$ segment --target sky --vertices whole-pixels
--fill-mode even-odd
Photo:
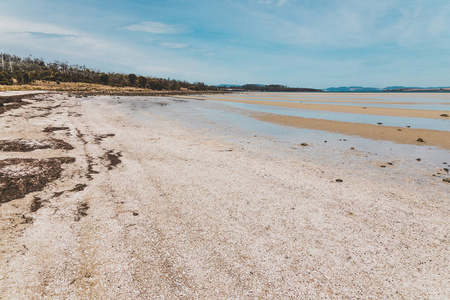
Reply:
[[[446,0],[253,0],[70,0],[0,0],[0,52],[42,58],[48,62],[59,60],[106,72],[129,73],[212,84],[281,84],[296,87],[325,88],[339,86],[359,86],[382,87],[395,85],[428,87],[437,86],[450,86],[450,1]]]

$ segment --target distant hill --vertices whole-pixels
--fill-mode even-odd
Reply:
[[[243,91],[266,92],[323,92],[322,90],[309,88],[290,87],[282,85],[274,84],[267,85],[261,84],[250,84],[240,85],[226,84],[222,84],[217,86],[220,90],[233,91]]]
[[[231,84],[219,84],[221,85],[217,85],[217,87],[222,88],[231,88],[240,87],[243,85]]]
[[[449,87],[413,87],[395,86],[391,86],[383,88],[366,87],[356,86],[351,86],[347,87],[346,86],[342,87],[332,87],[324,89],[324,91],[329,92],[385,92],[390,91],[403,92],[426,91],[449,91],[450,89]]]
[[[330,92],[377,92],[382,91],[382,89],[370,87],[352,86],[348,86],[350,87],[332,87],[325,89],[325,91]]]

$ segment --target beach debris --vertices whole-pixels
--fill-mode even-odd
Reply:
[[[394,164],[392,162],[388,162],[387,164],[392,166]]]
[[[42,131],[45,132],[51,132],[63,130],[69,130],[69,127],[47,127]]]
[[[118,158],[122,156],[121,153],[122,152],[113,153],[113,150],[110,150],[106,153],[106,157],[109,161],[108,170],[111,170],[120,163],[121,163],[121,160]]]
[[[82,191],[87,187],[87,184],[77,184],[73,189],[69,190],[69,192],[73,192]]]
[[[397,129],[397,131],[403,131],[401,129]]]
[[[100,144],[100,142],[104,139],[108,137],[113,137],[116,135],[112,133],[108,133],[110,134],[104,134],[96,135],[94,139],[94,141],[96,144]]]
[[[349,148],[352,150],[355,150],[355,148],[353,147]]]
[[[39,197],[37,197],[35,196],[32,203],[31,202],[30,211],[32,212],[36,212],[42,205],[42,199]]]
[[[325,143],[327,143],[326,139],[324,142]]]
[[[409,126],[405,126],[408,128],[410,128],[410,125],[407,125]]]
[[[381,122],[376,123],[379,125],[380,125],[384,124]]]
[[[336,179],[335,181],[339,183],[342,183],[344,181],[341,179]]]
[[[306,143],[301,143],[300,145],[305,147],[306,146],[310,146]]]
[[[2,187],[0,191],[0,203],[7,202],[16,199],[22,198],[29,193],[42,190],[49,183],[61,177],[62,169],[62,164],[75,163],[75,158],[69,157],[58,157],[56,158],[39,159],[23,158],[15,158],[0,160],[0,186]]]
[[[18,139],[16,140],[0,140],[0,150],[7,152],[28,152],[39,149],[55,149],[70,150],[74,149],[74,147],[60,139],[33,140],[27,139]]]
[[[443,170],[447,173],[449,173],[449,169],[447,168],[443,168]]]
[[[443,178],[443,181],[447,183],[450,183],[450,177],[446,177],[448,178]]]
[[[444,117],[449,117],[449,115],[447,114],[442,114],[439,116]]]
[[[421,161],[421,158],[418,158],[415,160],[420,161]]]
[[[382,168],[386,168],[386,166],[384,165],[379,166]]]
[[[418,142],[425,143],[425,142],[422,138],[418,138],[416,141]]]
[[[79,204],[77,207],[77,213],[75,217],[75,221],[79,222],[81,218],[86,216],[88,215],[87,212],[89,208],[88,204],[84,202],[80,203]]]
[[[134,212],[133,211],[133,216],[138,216],[139,214],[140,213]]]

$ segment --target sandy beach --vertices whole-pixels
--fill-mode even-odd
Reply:
[[[134,117],[131,110],[119,109],[128,97],[103,97],[77,98],[62,94],[42,94],[26,99],[26,104],[0,113],[0,189],[0,299],[187,299],[326,299],[330,298],[397,299],[444,299],[450,297],[450,209],[450,184],[443,181],[448,175],[448,160],[435,168],[402,159],[380,161],[376,156],[368,164],[354,164],[354,150],[334,156],[335,165],[306,152],[312,147],[283,148],[282,144],[257,136],[245,139],[221,136],[207,130],[193,130],[175,119],[149,112],[145,114],[145,120]],[[427,144],[449,149],[444,136],[427,133]],[[410,129],[401,132],[412,137],[422,133]],[[254,115],[267,121],[281,123],[267,115]],[[435,111],[422,111],[423,116],[437,118]],[[395,110],[385,109],[379,112],[395,116]],[[385,128],[387,141],[396,134]],[[152,98],[148,102],[159,103],[170,100]],[[300,120],[290,120],[290,127]],[[19,192],[25,196],[15,198]]]

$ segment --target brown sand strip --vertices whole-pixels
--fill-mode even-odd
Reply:
[[[354,135],[369,139],[390,141],[395,143],[434,146],[436,146],[450,151],[450,132],[424,129],[420,129],[402,128],[359,123],[343,122],[319,119],[297,117],[293,116],[285,116],[273,114],[252,114],[250,116],[259,120],[287,126],[316,130],[319,130],[348,135]],[[416,142],[420,137],[426,142]]]
[[[282,102],[258,101],[230,99],[222,99],[216,101],[232,102],[250,104],[263,105],[281,107],[305,109],[313,110],[326,111],[349,113],[390,116],[403,117],[428,118],[435,119],[447,119],[449,118],[440,116],[442,113],[450,114],[450,111],[428,110],[405,109],[393,108],[369,107],[363,108],[360,106],[347,106],[337,105],[315,104],[302,103]],[[206,100],[216,100],[207,97],[199,99]]]
[[[272,100],[283,101],[288,103],[292,101],[296,101],[319,102],[347,103],[364,104],[383,104],[406,105],[450,105],[450,102],[403,102],[371,100],[363,99],[342,99],[320,98],[308,98],[296,97],[288,98],[270,97],[248,96],[243,96],[237,95],[234,97],[239,99],[240,98],[251,99],[263,99]],[[207,97],[212,100],[216,100],[220,101],[224,99],[230,98],[230,95],[215,95]]]

